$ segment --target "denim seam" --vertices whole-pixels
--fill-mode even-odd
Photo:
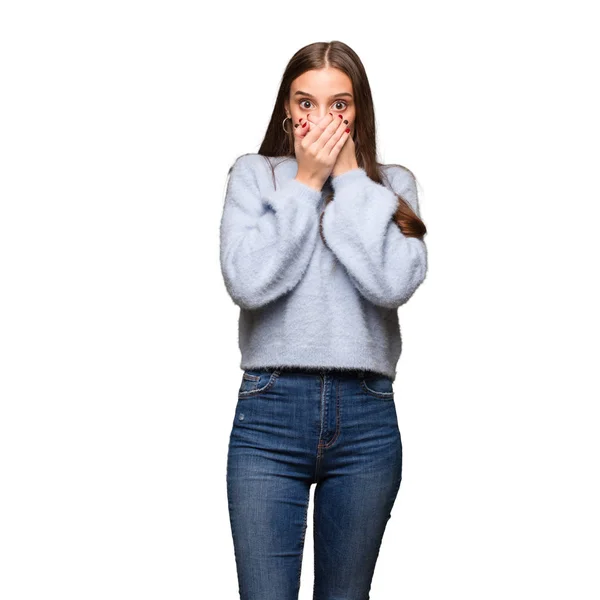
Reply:
[[[318,477],[319,465],[321,457],[321,438],[323,427],[323,418],[322,414],[323,408],[323,396],[325,389],[325,384],[326,380],[321,374],[319,377],[321,382],[320,393],[320,400],[319,398],[320,405],[319,410],[320,418],[318,438],[317,449],[316,454],[314,476],[314,482],[317,483],[318,481]]]
[[[246,372],[244,372],[243,377],[243,379],[250,381],[260,381],[260,376],[254,375],[252,375]]]
[[[372,389],[367,386],[363,378],[361,381],[361,386],[366,393],[382,398],[387,399],[391,399],[394,395],[394,391],[390,392],[383,392],[377,391]]]
[[[324,424],[326,420],[325,412],[326,410],[326,401],[327,379],[321,375],[321,383],[320,406],[320,428],[319,435],[318,448],[322,447],[321,446],[321,437],[323,433]]]
[[[336,383],[336,430],[334,435],[332,439],[326,444],[322,444],[319,442],[321,449],[326,449],[332,446],[338,438],[340,434],[340,406],[339,391],[341,384],[338,380]]]
[[[302,567],[303,552],[305,541],[305,537],[307,526],[308,509],[310,497],[310,488],[306,498],[304,509],[304,524],[301,538],[300,553],[301,551],[300,557],[298,573],[297,586],[298,591],[300,587]]]
[[[279,370],[275,370],[271,375],[269,380],[263,387],[252,390],[242,391],[238,392],[238,398],[241,399],[254,396],[266,391],[272,387],[280,374]]]

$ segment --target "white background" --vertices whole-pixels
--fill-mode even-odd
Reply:
[[[371,590],[372,600],[600,598],[598,323],[599,114],[597,25],[586,2],[436,2],[344,4],[138,2],[3,2],[0,11],[0,398],[0,596],[4,599],[238,599],[238,593],[226,498],[226,453],[240,379],[236,308],[225,292],[218,263],[218,232],[227,173],[236,156],[259,149],[286,63],[300,47],[316,41],[343,40],[359,54],[367,70],[375,101],[380,159],[407,165],[417,176],[429,255],[428,279],[400,313],[404,346],[395,387],[404,454],[402,486],[385,535]],[[300,599],[312,599],[312,523],[309,517]]]

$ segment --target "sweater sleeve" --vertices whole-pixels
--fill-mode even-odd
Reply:
[[[319,225],[317,207],[321,197],[321,192],[294,179],[287,180],[268,192],[261,191],[258,182],[260,176],[271,177],[264,159],[260,154],[239,156],[230,170],[220,227],[220,264],[227,292],[239,307],[250,310],[259,308],[292,290],[300,281],[307,267],[316,243]]]
[[[393,309],[407,302],[425,278],[427,269],[427,251],[424,241],[418,238],[405,236],[392,218],[397,209],[399,200],[394,192],[401,194],[409,203],[417,215],[420,217],[415,179],[408,170],[395,166],[387,167],[391,189],[373,181],[362,168],[353,169],[333,178],[334,200],[328,204],[323,219],[323,234],[328,245],[345,268],[350,278],[363,296],[376,305]]]

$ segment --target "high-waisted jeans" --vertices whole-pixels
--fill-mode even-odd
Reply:
[[[310,488],[315,483],[313,523],[314,543],[314,577],[313,600],[368,600],[371,583],[385,528],[400,487],[402,467],[402,446],[395,405],[392,378],[375,372],[353,370],[272,368],[245,370],[242,377],[229,444],[227,463],[227,495],[241,600],[298,600]]]

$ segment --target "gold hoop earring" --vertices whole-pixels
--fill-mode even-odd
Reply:
[[[287,130],[285,127],[285,124],[286,120],[290,119],[291,122],[291,117],[285,117],[282,123],[282,127],[286,134],[290,135],[292,132]]]

